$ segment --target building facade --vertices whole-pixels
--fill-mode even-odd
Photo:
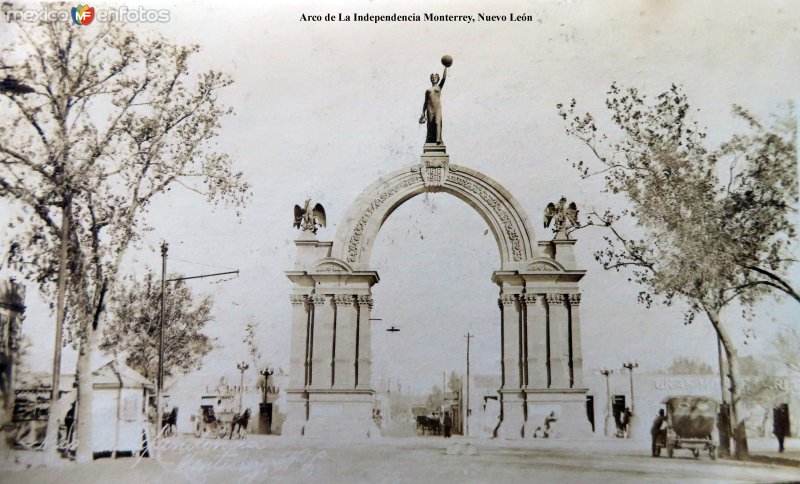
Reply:
[[[2,395],[2,407],[0,417],[0,424],[4,424],[11,418],[15,398],[14,393],[14,379],[19,347],[20,329],[25,309],[25,287],[12,281],[0,281],[0,391]]]

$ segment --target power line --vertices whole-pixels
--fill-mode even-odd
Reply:
[[[205,263],[201,263],[192,261],[184,260],[173,257],[170,257],[170,261],[177,261],[195,265],[215,268],[229,270],[235,270],[235,268],[223,266],[214,265]]]

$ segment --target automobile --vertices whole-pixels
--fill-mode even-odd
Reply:
[[[665,405],[666,429],[656,434],[653,450],[653,457],[659,457],[662,448],[666,449],[668,457],[673,458],[675,449],[683,449],[690,450],[695,458],[699,457],[702,452],[707,452],[712,460],[716,459],[716,453],[717,445],[713,439],[713,435],[716,427],[719,404],[712,398],[697,396],[670,396],[660,402]]]

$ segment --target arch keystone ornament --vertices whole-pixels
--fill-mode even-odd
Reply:
[[[383,224],[399,206],[421,193],[442,192],[455,196],[476,210],[494,236],[500,257],[500,268],[490,276],[498,287],[502,387],[497,390],[500,412],[494,436],[513,439],[532,437],[532,429],[543,425],[545,417],[554,411],[558,418],[553,435],[569,437],[591,435],[590,424],[586,415],[586,390],[583,386],[578,284],[586,272],[576,267],[573,249],[576,240],[562,237],[536,242],[533,227],[519,202],[502,186],[487,175],[467,167],[450,163],[444,142],[425,142],[419,163],[386,174],[364,189],[341,219],[333,241],[322,241],[301,223],[294,269],[284,272],[293,284],[292,295],[290,382],[283,436],[378,437],[380,432],[372,417],[376,397],[371,382],[372,285],[379,283],[378,273],[371,269],[370,260],[373,245]],[[477,408],[478,395],[470,407]],[[438,129],[441,134],[441,124],[433,124]]]

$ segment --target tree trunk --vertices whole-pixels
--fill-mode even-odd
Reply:
[[[741,410],[740,400],[741,400],[739,384],[741,380],[739,374],[738,355],[730,338],[722,324],[718,310],[706,309],[707,316],[716,330],[725,351],[728,364],[730,387],[729,387],[731,399],[730,412],[730,418],[734,443],[734,455],[737,460],[745,460],[749,458],[749,455],[744,414]]]
[[[78,385],[77,392],[77,428],[76,435],[78,443],[76,453],[76,462],[91,462],[93,458],[92,431],[92,410],[93,382],[91,364],[95,331],[91,327],[91,322],[86,321],[85,338],[81,338],[76,373]]]

